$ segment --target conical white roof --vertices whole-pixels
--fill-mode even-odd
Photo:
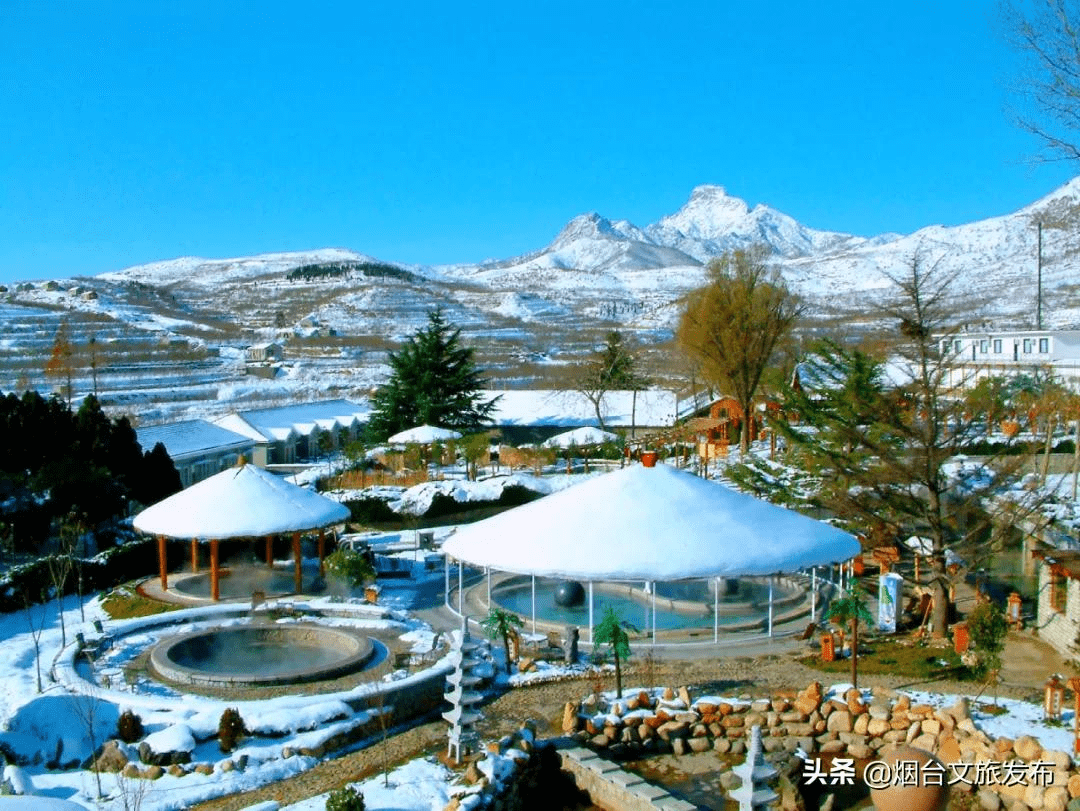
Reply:
[[[214,475],[142,511],[133,520],[133,528],[146,533],[174,538],[216,539],[265,536],[319,528],[346,521],[350,514],[348,508],[309,490],[297,486],[254,465],[241,465]]]
[[[461,438],[461,433],[453,430],[425,424],[399,432],[388,438],[389,443],[411,443],[430,444],[436,441]]]
[[[848,560],[860,551],[860,543],[851,535],[829,525],[665,465],[650,468],[634,465],[593,479],[484,520],[460,528],[442,547],[453,558],[502,571],[586,580],[672,580],[718,576],[767,575]]]

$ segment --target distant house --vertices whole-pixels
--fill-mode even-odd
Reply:
[[[284,360],[284,350],[281,344],[270,342],[251,346],[245,352],[245,360],[252,363],[280,362]]]
[[[240,455],[251,458],[256,444],[252,438],[229,430],[204,420],[198,419],[155,426],[140,427],[136,429],[137,439],[144,452],[148,452],[159,442],[163,444],[179,473],[185,488],[236,464]]]
[[[321,454],[320,443],[331,450],[340,449],[360,436],[369,411],[366,407],[344,399],[339,399],[237,412],[215,420],[214,424],[247,437],[254,442],[252,463],[262,466],[293,463],[315,458]],[[323,434],[327,435],[325,440],[320,439]]]
[[[1048,369],[1064,383],[1080,389],[1080,331],[1027,330],[1023,331],[988,331],[966,332],[939,339],[941,354],[950,367],[947,384],[956,388],[972,387],[980,378],[992,376],[1010,377],[1039,368]]]

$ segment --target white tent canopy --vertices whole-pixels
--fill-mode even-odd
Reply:
[[[350,514],[348,508],[317,493],[297,486],[254,465],[242,465],[218,473],[144,510],[135,517],[133,525],[136,530],[161,537],[209,540],[277,535],[325,527],[346,521]]]
[[[708,577],[769,575],[845,561],[859,553],[861,546],[853,536],[829,525],[665,465],[650,468],[635,465],[593,479],[460,529],[442,547],[448,556],[468,563],[507,572],[592,581],[629,580],[664,581]]]
[[[461,438],[461,433],[453,430],[429,425],[422,425],[396,433],[386,441],[397,444],[408,443],[430,444],[437,441]]]
[[[618,439],[616,434],[593,427],[582,427],[558,434],[543,442],[543,447],[552,447],[567,448],[573,446],[597,445]]]

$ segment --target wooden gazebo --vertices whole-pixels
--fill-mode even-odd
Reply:
[[[198,568],[198,543],[209,542],[211,571],[211,596],[216,602],[219,598],[218,541],[228,539],[265,539],[267,564],[272,565],[272,538],[278,535],[292,535],[296,592],[302,591],[301,533],[318,530],[320,569],[324,555],[324,529],[345,522],[350,514],[348,508],[316,493],[290,483],[260,468],[242,463],[237,466],[206,479],[144,510],[135,517],[132,525],[137,530],[157,537],[161,588],[168,590],[166,545],[167,539],[190,539],[193,572]]]

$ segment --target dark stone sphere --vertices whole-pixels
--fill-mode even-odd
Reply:
[[[581,583],[574,581],[563,581],[558,584],[555,590],[554,599],[557,604],[564,607],[574,607],[583,604],[585,597],[585,591]]]

